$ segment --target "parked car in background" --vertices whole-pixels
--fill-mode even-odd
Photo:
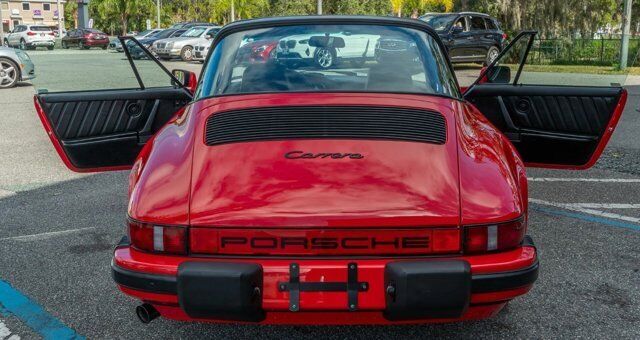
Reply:
[[[192,60],[204,63],[205,60],[209,50],[209,48],[211,45],[211,41],[207,40],[204,42],[200,42],[198,45],[194,46],[194,54]]]
[[[362,66],[367,59],[373,59],[375,46],[380,36],[367,34],[354,34],[351,32],[340,32],[322,35],[314,35],[306,34],[289,36],[280,40],[277,47],[276,58],[279,62],[287,65],[291,67],[296,67],[302,65],[314,64],[324,69],[333,67],[340,62],[347,61],[351,62],[356,67]],[[314,41],[320,44],[313,44]]]
[[[189,29],[179,37],[170,38],[158,40],[152,44],[152,48],[160,59],[167,60],[180,57],[183,61],[191,61],[194,54],[194,46],[198,45],[212,39],[221,28],[220,26],[197,26]]]
[[[49,25],[51,26],[47,26],[53,31],[55,37],[58,38],[59,38],[59,30],[57,25]],[[67,30],[63,28],[62,31],[62,36],[66,35],[67,31]]]
[[[170,28],[175,29],[187,29],[198,26],[217,26],[219,25],[215,24],[204,22],[179,22],[181,23],[177,23],[173,24]]]
[[[151,30],[146,30],[132,36],[139,40],[142,39],[149,37],[151,37],[164,30],[162,29],[149,29]]]
[[[18,47],[23,50],[29,49],[33,49],[37,47],[45,47],[50,50],[54,50],[55,38],[54,33],[50,27],[42,25],[17,25],[10,33],[5,36],[4,41],[4,45],[11,47]]]
[[[18,82],[35,78],[35,70],[34,65],[26,52],[7,47],[0,46],[0,89],[14,87]]]
[[[121,43],[119,39],[115,38],[111,40],[110,41],[108,47],[109,49],[114,50],[118,52],[124,52],[124,50]]]
[[[487,65],[496,58],[506,45],[507,36],[500,28],[499,22],[494,18],[486,14],[471,12],[463,12],[459,13],[448,13],[444,14],[430,13],[423,16],[420,19],[426,22],[438,32],[446,47],[450,58],[453,63],[468,62],[478,62]]]
[[[154,42],[161,39],[165,39],[175,37],[179,37],[188,30],[186,29],[166,29],[152,35],[142,39],[137,39],[144,47],[148,49],[153,53],[156,53],[152,47]],[[134,59],[146,58],[146,55],[139,46],[131,41],[129,41],[127,46],[129,47],[129,51]]]
[[[76,46],[82,49],[88,49],[92,47],[99,47],[103,49],[106,49],[110,43],[109,39],[106,33],[95,29],[73,29],[68,31],[67,35],[63,37],[61,42],[62,48],[66,49],[72,46]]]
[[[236,59],[240,64],[255,64],[264,63],[270,60],[275,60],[276,57],[278,41],[268,39],[266,40],[249,41],[240,46],[238,51],[238,55]]]
[[[399,39],[398,37],[381,37],[376,44],[374,53],[376,61],[380,63],[395,63],[399,64],[401,63],[407,66],[415,64],[419,64],[419,52],[415,42],[403,39]]]

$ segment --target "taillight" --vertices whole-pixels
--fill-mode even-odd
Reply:
[[[523,218],[503,223],[483,225],[465,226],[465,234],[464,249],[466,253],[486,252],[504,250],[516,247],[522,243],[526,230],[526,220]]]
[[[507,40],[508,36],[506,33],[503,33],[502,36],[502,40],[505,41]]]
[[[132,220],[128,220],[129,236],[133,246],[141,250],[175,254],[186,254],[187,250],[187,228],[178,226],[163,226],[140,222]]]
[[[34,32],[28,31],[30,32],[25,33],[29,36],[34,36],[37,34]]]
[[[54,32],[49,32],[46,34],[53,36],[55,35]]]

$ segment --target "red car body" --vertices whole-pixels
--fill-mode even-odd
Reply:
[[[68,167],[75,171],[132,169],[129,177],[128,234],[116,248],[112,264],[114,278],[123,292],[145,303],[138,312],[146,322],[159,314],[170,319],[221,322],[253,322],[283,324],[377,324],[455,321],[486,318],[495,315],[512,299],[529,291],[538,275],[538,255],[530,237],[526,236],[528,203],[524,156],[529,165],[583,169],[593,165],[610,137],[625,105],[625,90],[598,90],[613,97],[608,119],[596,143],[584,149],[587,156],[575,161],[549,160],[523,142],[513,142],[473,104],[489,90],[478,83],[477,96],[463,101],[442,96],[392,93],[269,93],[203,98],[185,106],[151,136],[132,162],[99,159],[94,166],[81,165],[91,157],[77,150],[94,147],[95,143],[79,143],[57,129],[66,115],[61,103],[70,101],[69,95],[40,95],[35,100],[37,111],[56,149]],[[343,108],[365,106],[373,108],[433,112],[443,119],[446,139],[438,143],[376,139],[312,138],[262,140],[208,145],[208,122],[218,115],[260,108]],[[393,18],[347,18],[334,20],[370,20],[395,25],[423,25]],[[314,17],[301,19],[263,19],[264,25],[326,20]],[[223,29],[216,39],[222,39],[227,31],[238,30],[252,21]]]

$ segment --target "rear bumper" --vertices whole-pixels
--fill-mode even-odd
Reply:
[[[523,246],[503,253],[441,258],[388,258],[382,259],[360,258],[339,259],[231,258],[197,258],[166,256],[139,252],[129,246],[126,241],[117,247],[112,265],[113,278],[123,292],[153,305],[166,317],[181,320],[218,321],[245,321],[269,323],[310,324],[437,322],[487,318],[498,312],[506,302],[528,291],[537,278],[539,265],[535,248],[528,237]],[[216,299],[203,302],[193,297],[206,295],[233,296],[232,300],[219,305]],[[389,290],[391,285],[398,287],[393,296]],[[296,280],[292,266],[299,266]],[[244,290],[234,288],[230,290],[225,288],[245,286]],[[426,306],[440,306],[429,310]],[[246,271],[232,268],[248,268]],[[353,282],[351,273],[357,278]],[[221,291],[214,287],[224,287]]]
[[[33,40],[31,41],[26,41],[26,45],[31,47],[32,46],[54,46],[55,42],[56,41],[50,40]]]

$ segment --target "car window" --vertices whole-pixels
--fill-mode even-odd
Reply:
[[[401,27],[369,25],[297,25],[249,30],[232,33],[218,42],[204,71],[196,97],[202,97],[249,93],[272,92],[321,92],[340,91],[369,92],[389,92],[435,94],[458,97],[458,90],[445,56],[434,38],[426,32]]]
[[[454,24],[454,26],[461,27],[463,28],[463,31],[468,31],[467,21],[466,21],[465,17],[460,17]]]
[[[484,18],[475,16],[472,16],[470,22],[471,30],[486,30]]]
[[[31,31],[46,32],[51,31],[51,29],[49,27],[45,26],[31,26]]]
[[[195,27],[186,31],[182,36],[183,37],[199,37],[205,32],[206,28],[202,27]]]
[[[215,34],[221,29],[219,28],[212,28],[207,31],[207,34],[209,34],[213,36],[215,36]]]
[[[487,29],[493,30],[497,30],[498,29],[493,20],[489,18],[485,18],[485,21]]]
[[[436,31],[443,31],[448,29],[451,25],[456,16],[455,14],[451,15],[426,15],[420,18],[424,21],[429,25]]]

